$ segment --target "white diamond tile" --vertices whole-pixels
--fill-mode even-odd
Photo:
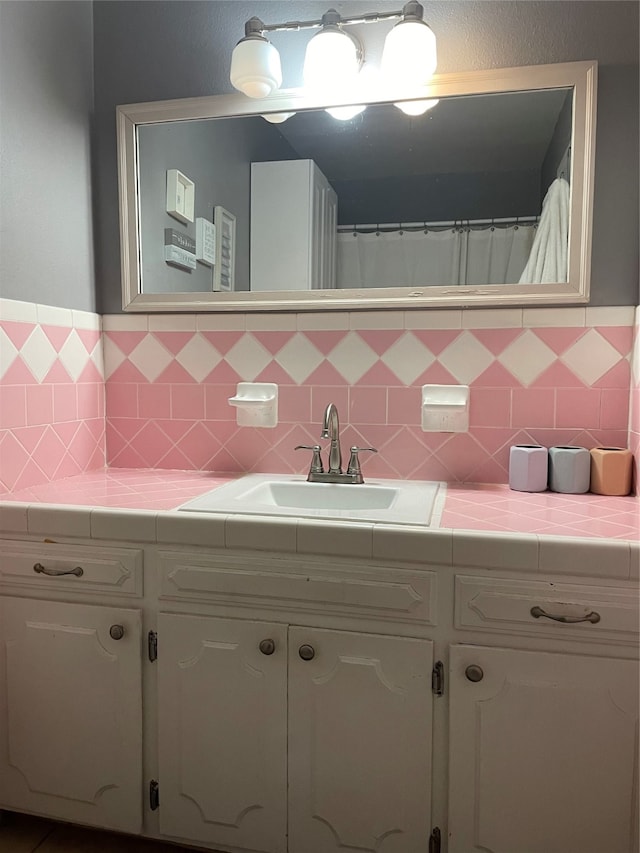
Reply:
[[[410,385],[436,360],[434,354],[411,334],[406,332],[380,357],[383,363],[406,385]]]
[[[303,383],[323,361],[323,355],[309,340],[306,336],[297,333],[278,351],[275,357],[276,362],[286,371],[297,384]]]
[[[577,341],[562,355],[561,360],[566,365],[583,381],[588,385],[592,385],[596,381],[615,365],[621,358],[620,353],[604,338],[595,329],[591,329]]]
[[[504,349],[497,360],[522,384],[528,386],[556,360],[556,354],[531,331],[527,330]]]
[[[562,355],[561,360],[569,368],[587,385],[591,385],[595,382],[623,358],[618,351],[598,332],[594,329],[590,329],[587,333],[580,338]]]
[[[328,360],[337,371],[351,384],[356,382],[378,361],[378,356],[358,334],[350,331],[336,346],[328,355]]]
[[[4,376],[18,354],[17,350],[5,332],[0,327],[0,379]]]
[[[117,345],[107,336],[103,335],[102,339],[103,343],[104,377],[108,379],[124,361],[126,357]]]
[[[37,326],[20,349],[20,353],[23,359],[36,379],[41,382],[48,373],[56,359],[57,355],[55,350],[51,343],[39,326]]]
[[[474,380],[489,367],[494,360],[494,355],[469,332],[463,332],[438,356],[438,360],[460,383],[468,384]]]
[[[145,377],[148,381],[153,382],[159,376],[172,360],[171,354],[158,342],[156,338],[149,334],[145,336],[141,342],[134,348],[129,357],[130,360]]]
[[[178,362],[197,382],[201,382],[217,365],[221,361],[222,357],[216,348],[209,343],[209,341],[199,334],[195,334],[176,356]]]
[[[247,333],[227,352],[225,359],[228,363],[240,376],[243,381],[253,381],[272,359],[271,355],[251,334]]]
[[[88,361],[88,355],[86,350],[75,330],[72,330],[62,347],[58,355],[61,362],[73,380],[76,381],[86,366]]]
[[[91,360],[102,377],[106,376],[105,375],[104,352],[103,348],[105,339],[102,336],[92,351],[90,355]]]

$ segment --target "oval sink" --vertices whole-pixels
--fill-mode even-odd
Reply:
[[[438,522],[444,501],[445,484],[436,482],[387,480],[377,480],[359,484],[308,483],[304,477],[268,475],[248,475],[237,480],[219,487],[184,504],[178,509],[191,512],[234,513],[287,516],[396,523],[433,525]]]

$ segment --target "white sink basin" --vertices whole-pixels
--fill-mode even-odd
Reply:
[[[374,480],[361,484],[338,484],[310,483],[300,476],[250,475],[217,488],[182,505],[179,510],[194,512],[236,513],[410,524],[437,525],[441,514],[445,493],[445,484],[436,482],[390,480]]]

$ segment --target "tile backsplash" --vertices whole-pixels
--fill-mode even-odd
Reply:
[[[67,310],[2,299],[0,303],[0,493],[48,482],[105,465],[104,387],[101,330],[101,317],[92,313]]]
[[[446,480],[450,482],[507,482],[509,447],[514,443],[627,445],[629,422],[630,363],[634,308],[564,308],[303,314],[104,316],[104,330],[108,460],[111,466],[209,470],[223,472],[305,472],[309,454],[294,451],[295,445],[318,443],[322,414],[327,403],[335,401],[341,414],[343,450],[352,444],[376,446],[379,454],[362,457],[365,476]],[[468,434],[426,433],[421,430],[421,385],[467,383],[471,389],[470,428]],[[279,424],[271,430],[236,426],[235,410],[227,403],[240,381],[276,382],[279,386]]]
[[[103,466],[203,470],[227,473],[266,471],[279,473],[307,471],[308,454],[294,451],[294,445],[319,443],[320,421],[327,402],[336,402],[341,416],[343,452],[352,444],[376,446],[379,452],[362,458],[365,476],[446,480],[450,482],[506,482],[509,447],[514,443],[628,445],[639,455],[640,441],[638,327],[633,308],[587,308],[239,315],[96,315],[0,299],[0,491],[14,490]],[[421,430],[421,385],[466,383],[472,388],[469,433],[426,433]],[[240,381],[276,382],[279,387],[279,424],[273,429],[237,427],[234,409],[227,403]]]

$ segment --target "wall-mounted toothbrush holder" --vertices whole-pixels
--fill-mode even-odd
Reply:
[[[422,390],[422,431],[450,432],[467,432],[469,425],[469,387],[465,385],[423,385]]]
[[[235,396],[228,399],[230,405],[236,407],[236,417],[238,425],[268,428],[275,427],[278,422],[278,385],[273,383],[262,383],[242,382],[237,384],[237,392]]]

